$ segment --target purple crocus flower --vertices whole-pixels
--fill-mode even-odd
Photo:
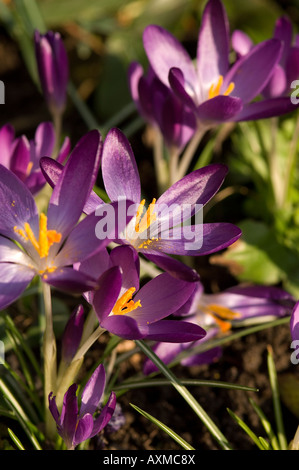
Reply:
[[[180,352],[193,348],[207,342],[212,338],[221,335],[227,334],[231,328],[243,320],[253,318],[265,321],[275,318],[285,316],[290,314],[295,303],[294,298],[287,292],[277,287],[256,285],[252,286],[236,286],[216,294],[204,294],[202,283],[198,282],[196,288],[186,304],[181,307],[180,311],[176,312],[176,319],[180,314],[182,319],[186,319],[190,322],[201,326],[206,329],[207,333],[205,337],[193,343],[169,344],[159,342],[153,348],[156,354],[167,364],[174,360]],[[181,360],[181,364],[186,365],[199,365],[212,362],[217,359],[222,355],[222,348],[215,347],[201,353],[192,354]],[[147,358],[144,365],[144,371],[147,375],[157,370],[153,363]]]
[[[79,409],[76,393],[77,389],[77,384],[72,384],[65,393],[61,413],[59,413],[53,393],[49,393],[49,408],[56,423],[57,427],[57,431],[64,441],[68,450],[74,450],[77,445],[93,437],[101,431],[108,423],[113,415],[116,404],[116,397],[114,392],[111,393],[106,403],[98,416],[94,418],[93,416],[100,406],[102,397],[104,392],[106,379],[104,367],[100,365],[94,371],[83,390],[81,397],[81,404]]]
[[[63,112],[66,104],[66,94],[69,75],[68,57],[61,36],[58,32],[49,31],[45,34],[40,34],[40,32],[36,31],[34,36],[35,52],[39,76],[44,96],[50,110],[53,115],[60,114]]]
[[[120,130],[113,128],[108,133],[104,142],[101,167],[104,185],[108,196],[112,202],[128,200],[134,202],[129,209],[131,217],[130,223],[116,241],[122,244],[130,244],[137,251],[161,268],[176,277],[195,282],[199,277],[197,273],[178,260],[169,256],[169,254],[194,256],[205,255],[221,250],[235,242],[241,235],[241,230],[233,224],[227,223],[211,223],[190,225],[187,230],[178,225],[199,213],[202,208],[215,194],[223,182],[228,168],[221,164],[213,164],[190,173],[167,189],[157,200],[153,199],[144,215],[145,200],[141,198],[141,188],[140,179],[135,158],[129,142],[125,136]],[[54,160],[46,158],[41,160],[41,166],[47,179],[52,186],[56,184],[63,167]],[[105,211],[102,200],[93,192],[83,208],[85,212],[96,211],[98,215],[102,215]]]
[[[80,261],[105,246],[109,242],[109,238],[99,241],[95,234],[95,226],[99,219],[93,212],[78,224],[86,200],[89,196],[98,172],[102,148],[102,140],[98,131],[89,131],[78,143],[72,152],[72,157],[67,162],[50,198],[47,215],[43,213],[39,214],[33,196],[26,186],[9,170],[1,165],[0,178],[0,200],[2,209],[0,217],[0,262],[1,266],[0,275],[1,288],[0,299],[0,309],[5,308],[19,297],[35,275],[39,275],[43,281],[61,289],[80,292],[88,290],[94,286],[94,280],[88,276],[73,269],[73,264]]]
[[[293,39],[293,30],[291,21],[285,16],[279,18],[276,22],[273,34],[273,38],[280,40],[282,43],[282,53],[279,62],[275,67],[265,87],[263,88],[262,93],[266,98],[274,98],[286,96],[289,96],[291,89],[291,85],[293,81],[299,78],[299,47]],[[254,45],[252,41],[247,34],[237,29],[232,35],[232,46],[240,58],[251,52]]]
[[[62,361],[66,362],[70,362],[75,355],[79,346],[82,336],[84,324],[84,310],[82,305],[80,305],[74,309],[65,327],[62,338],[61,343],[61,351]]]
[[[144,47],[152,68],[162,82],[173,90],[186,106],[193,110],[200,124],[209,128],[222,122],[252,120],[280,115],[295,109],[293,104],[288,99],[278,98],[273,101],[267,99],[253,102],[263,90],[281,57],[282,45],[279,39],[273,38],[263,42],[252,48],[250,52],[230,66],[229,61],[229,26],[225,10],[220,0],[209,0],[203,14],[201,27],[199,31],[197,51],[197,62],[195,67],[188,53],[174,36],[158,25],[150,25],[145,28],[143,38]]]
[[[117,246],[108,254],[107,250],[102,250],[82,262],[77,264],[76,268],[83,274],[98,279],[95,290],[85,293],[85,297],[92,305],[99,321],[100,326],[112,333],[123,338],[132,340],[145,338],[170,342],[193,341],[204,336],[206,332],[199,326],[186,322],[164,319],[181,307],[193,293],[196,283],[186,282],[164,273],[151,280],[140,288],[139,279],[139,258],[135,250],[129,246]]]
[[[181,100],[177,98],[170,88],[165,86],[158,78],[150,67],[146,76],[141,65],[134,61],[130,66],[128,71],[130,89],[132,97],[141,116],[154,127],[159,129],[164,138],[166,144],[169,149],[174,149],[181,150],[191,138],[196,129],[196,120],[193,112],[183,104]]]
[[[16,139],[14,129],[10,124],[4,125],[0,130],[0,144],[1,152],[0,163],[19,177],[34,195],[42,189],[46,182],[40,167],[40,158],[46,156],[52,156],[55,146],[56,137],[53,124],[50,122],[43,122],[37,127],[34,138],[30,140],[24,135]],[[64,162],[70,151],[70,139],[66,137],[58,153],[57,158],[57,162]]]
[[[290,325],[290,329],[292,341],[298,341],[299,339],[299,301],[297,301],[295,305],[291,314]]]

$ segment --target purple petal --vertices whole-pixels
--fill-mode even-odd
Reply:
[[[0,163],[7,168],[10,168],[10,163],[11,153],[13,148],[14,134],[14,128],[9,124],[5,124],[0,130],[0,144],[1,152]]]
[[[61,342],[61,350],[62,358],[67,362],[71,360],[74,356],[77,350],[80,343],[83,331],[84,321],[84,310],[82,305],[80,305],[74,309],[66,325],[64,330],[63,335]]]
[[[0,166],[0,201],[1,207],[6,208],[0,212],[0,232],[1,234],[13,239],[19,239],[14,230],[14,227],[23,228],[25,222],[29,222],[32,229],[36,228],[38,225],[38,219],[37,210],[33,196],[25,185],[20,181],[18,177],[1,165]]]
[[[223,352],[222,348],[220,347],[216,347],[198,354],[194,354],[188,357],[184,358],[181,362],[182,365],[189,367],[189,366],[198,365],[211,364],[217,360],[222,356]]]
[[[179,69],[174,67],[169,70],[169,83],[172,89],[175,94],[181,101],[195,113],[197,112],[198,97],[196,97],[194,93],[190,93],[190,91],[188,87],[188,83],[186,81],[183,72]]]
[[[30,161],[30,146],[28,141],[26,137],[22,135],[17,141],[11,156],[11,160],[10,167],[11,171],[15,174],[23,181],[26,179],[27,173],[28,165]]]
[[[1,287],[0,296],[0,310],[4,309],[18,299],[32,280],[36,273],[30,268],[26,266],[21,265],[12,263],[0,263],[0,283]]]
[[[122,284],[122,278],[120,268],[116,267],[112,267],[103,273],[99,279],[97,283],[96,289],[94,293],[93,302],[93,307],[98,318],[100,325],[102,325],[105,318],[109,315],[113,308],[119,296]]]
[[[253,120],[262,119],[283,115],[294,111],[297,107],[298,103],[293,104],[290,97],[280,97],[254,102],[247,105],[243,109],[233,120],[237,122]]]
[[[92,278],[87,275],[70,267],[65,267],[61,268],[57,268],[54,272],[47,272],[41,275],[43,281],[51,285],[57,289],[73,293],[82,293],[93,289],[96,285],[96,281]]]
[[[141,193],[140,184],[140,180],[137,166],[134,155],[129,142],[123,133],[117,129],[111,129],[108,133],[104,141],[102,162],[102,172],[105,189],[111,201],[116,201],[122,198],[128,199],[136,203],[140,202]]]
[[[57,183],[54,188],[50,201],[48,212],[48,217],[49,229],[54,229],[63,234],[63,239],[67,236],[71,229],[78,220],[82,212],[84,206],[93,188],[98,172],[100,162],[102,147],[101,137],[98,131],[94,130],[89,132],[81,138],[72,152]]]
[[[69,154],[71,150],[71,142],[69,137],[65,137],[65,138],[57,156],[57,161],[61,163],[64,163]]]
[[[140,80],[143,76],[144,72],[143,67],[137,62],[132,62],[129,67],[128,70],[128,76],[129,86],[132,98],[140,114],[143,115],[143,110],[141,106],[140,107],[139,85]]]
[[[1,263],[5,262],[18,264],[23,265],[27,267],[31,265],[32,261],[30,257],[15,243],[8,239],[4,237],[0,236],[0,261]]]
[[[190,282],[197,282],[200,278],[198,273],[193,269],[189,267],[180,261],[165,254],[166,253],[152,251],[152,252],[145,251],[140,250],[147,259],[155,264],[160,268],[168,273],[175,278]]]
[[[232,120],[242,110],[243,104],[241,99],[237,97],[220,95],[205,101],[197,107],[197,117],[207,125],[211,125]]]
[[[235,241],[239,239],[242,233],[240,229],[234,225],[229,223],[212,223],[208,224],[196,225],[188,227],[187,226],[171,229],[165,235],[161,232],[161,238],[152,241],[151,245],[151,249],[170,254],[178,255],[197,256],[205,255],[219,251],[233,244]]]
[[[48,395],[49,409],[57,425],[59,425],[60,415],[60,414],[57,407],[56,402],[55,396],[53,396],[53,392],[50,392],[49,397]]]
[[[212,164],[194,171],[190,173],[175,183],[160,196],[156,203],[157,206],[161,205],[174,205],[181,206],[188,205],[193,207],[196,204],[205,205],[215,194],[221,186],[223,182],[228,170],[226,166],[221,164]],[[181,213],[179,222],[183,221]],[[189,214],[193,215],[194,210]]]
[[[81,398],[80,417],[85,416],[83,415],[89,412],[92,416],[98,407],[104,391],[106,378],[104,366],[101,363],[95,370],[89,379],[82,393]]]
[[[232,34],[232,39],[231,37],[232,45],[233,49],[235,50],[239,57],[241,57],[245,55],[250,51],[253,46],[253,42],[249,36],[247,34],[240,30],[235,30]]]
[[[264,88],[280,58],[281,54],[281,42],[276,39],[271,39],[254,46],[248,54],[237,61],[225,77],[223,86],[224,88],[228,86],[230,82],[233,82],[235,86],[233,91],[233,95],[242,99],[243,103],[247,103],[254,99],[261,91]]]
[[[299,75],[299,47],[291,47],[289,51],[285,66],[286,77],[287,81],[287,86],[286,93],[288,93],[290,89],[291,85],[294,80],[298,79]]]
[[[202,19],[202,24],[199,33],[197,51],[197,59],[198,79],[202,85],[205,94],[209,87],[213,82],[217,82],[220,75],[225,76],[229,66],[229,28],[227,16],[224,8],[222,4],[219,0],[210,0],[207,4],[204,11]]]
[[[111,418],[114,412],[116,405],[116,396],[114,392],[111,392],[110,396],[106,404],[102,410],[101,411],[100,415],[96,418],[92,432],[90,436],[91,437],[95,436],[97,434],[107,425]]]
[[[195,287],[194,283],[182,281],[171,276],[167,273],[162,273],[145,284],[134,297],[134,302],[139,300],[141,304],[141,308],[140,306],[129,314],[137,321],[139,326],[146,326],[164,318],[178,310],[188,299],[192,294]]]
[[[279,40],[283,43],[282,55],[281,56],[281,63],[283,66],[285,65],[288,53],[291,46],[293,33],[292,29],[292,24],[290,20],[286,17],[282,17],[278,19],[276,23],[273,37]]]
[[[283,95],[286,89],[287,84],[285,71],[284,70],[279,64],[277,64],[274,69],[273,73],[265,88],[262,91],[263,96],[267,98],[274,98]]]
[[[146,336],[148,329],[147,325],[142,325],[141,328],[135,319],[128,315],[124,314],[125,315],[113,315],[106,317],[104,321],[103,320],[101,324],[107,331],[124,339],[131,340],[136,340],[144,338]]]
[[[73,444],[73,439],[75,434],[77,422],[78,412],[78,406],[76,394],[77,386],[76,384],[72,384],[69,388],[65,394],[63,402],[61,415],[60,419],[60,423],[61,429],[60,434],[64,440],[68,448],[71,448]]]
[[[81,418],[79,419],[77,425],[73,439],[73,447],[75,447],[82,442],[90,438],[93,428],[94,425],[93,420],[93,416],[90,414],[86,414]]]
[[[127,290],[133,286],[137,291],[139,288],[139,274],[140,270],[138,253],[136,251],[133,247],[126,245],[123,246],[118,246],[112,249],[110,253],[110,264],[113,266],[117,266],[121,269],[122,277],[122,290]]]
[[[40,159],[40,164],[42,172],[44,177],[48,183],[52,188],[56,185],[62,173],[64,167],[60,162],[48,157],[44,157]],[[82,210],[85,214],[89,214],[95,211],[99,205],[103,204],[105,202],[92,190],[89,197],[86,202]]]
[[[186,81],[196,95],[197,77],[193,64],[189,55],[177,39],[171,34],[160,26],[154,25],[150,25],[145,28],[143,35],[143,44],[150,63],[157,76],[167,86],[169,86],[168,78],[170,69],[174,67],[180,69],[183,73]]]
[[[299,340],[299,302],[297,302],[294,308],[291,316],[290,325],[291,336],[293,341],[298,340]]]
[[[55,133],[53,124],[50,122],[42,122],[37,128],[35,133],[34,142],[35,158],[36,156],[37,161],[42,157],[46,156],[51,157],[55,144]]]
[[[163,320],[153,323],[148,326],[148,334],[146,335],[146,339],[151,340],[167,342],[174,343],[179,343],[190,342],[198,340],[203,338],[206,334],[205,330],[199,326],[189,322],[180,320]]]

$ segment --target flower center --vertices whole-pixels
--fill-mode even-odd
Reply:
[[[212,316],[216,323],[220,328],[220,329],[223,333],[229,331],[231,327],[231,323],[230,320],[232,320],[241,316],[238,312],[235,312],[226,307],[215,304],[211,304],[209,305],[208,305],[203,308],[204,312]]]
[[[212,84],[209,89],[208,95],[208,99],[210,99],[220,95],[220,91],[223,83],[223,77],[224,76],[220,75],[216,84]],[[235,86],[236,85],[232,82],[231,81],[224,93],[222,93],[222,95],[227,96],[234,90]]]
[[[13,230],[22,237],[26,241],[30,241],[33,246],[41,258],[44,258],[48,256],[50,247],[55,243],[59,243],[61,239],[61,234],[55,230],[47,230],[47,216],[43,213],[41,213],[39,223],[39,236],[38,241],[36,238],[28,222],[24,223],[24,229],[19,229],[16,225]]]
[[[131,287],[118,299],[114,306],[111,312],[115,315],[122,315],[130,312],[136,309],[141,306],[141,303],[139,299],[136,303],[132,300],[132,296],[136,289],[133,287]]]

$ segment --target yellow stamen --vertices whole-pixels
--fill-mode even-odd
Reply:
[[[112,310],[113,315],[122,315],[130,312],[136,309],[141,306],[141,303],[139,299],[136,303],[132,300],[132,296],[136,289],[133,287],[131,287],[119,298],[115,304],[115,305]]]
[[[135,230],[138,234],[138,232],[142,232],[147,229],[148,229],[151,224],[155,221],[157,217],[155,213],[153,213],[155,206],[156,201],[155,197],[152,201],[143,217],[141,218],[145,201],[146,200],[142,200],[137,210],[135,226]]]
[[[223,84],[223,77],[224,76],[220,75],[218,80],[216,84],[212,84],[209,89],[208,94],[208,99],[210,99],[220,95],[220,91]],[[234,90],[235,84],[232,82],[231,82],[223,94],[223,95],[227,96]]]
[[[26,173],[27,176],[29,176],[33,166],[33,162],[31,161],[30,161],[27,166]]]
[[[241,316],[238,312],[233,311],[230,309],[226,307],[219,305],[214,304],[210,304],[204,308],[205,312],[211,315],[220,328],[223,333],[226,332],[231,329],[231,324],[230,320],[232,320]]]
[[[61,238],[61,234],[55,230],[47,230],[47,216],[41,212],[39,223],[39,239],[37,240],[28,222],[24,223],[24,230],[20,229],[15,226],[14,231],[20,235],[25,241],[29,240],[38,253],[40,258],[44,258],[48,256],[50,247],[55,243],[60,242]]]

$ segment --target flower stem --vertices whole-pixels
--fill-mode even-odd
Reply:
[[[163,137],[160,131],[156,128],[154,128],[154,133],[153,154],[154,162],[156,178],[158,189],[159,196],[167,189],[167,183],[168,177],[167,166],[163,154]]]
[[[202,126],[203,125],[199,125],[182,156],[181,159],[177,172],[177,178],[178,180],[185,176],[188,170],[190,164],[197,148],[200,142],[207,130],[207,128]]]
[[[52,308],[50,284],[42,282],[42,288],[44,301],[45,315],[45,329],[43,343],[44,376],[44,394],[45,416],[46,436],[53,439],[56,434],[56,429],[55,422],[52,417],[48,407],[48,397],[50,392],[55,393],[56,385],[56,341],[53,329]]]

